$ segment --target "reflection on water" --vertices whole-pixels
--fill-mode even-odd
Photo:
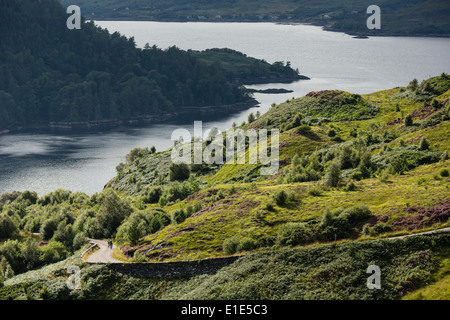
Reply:
[[[313,79],[286,84],[255,85],[249,87],[257,89],[283,88],[295,91],[287,94],[255,94],[260,106],[227,117],[180,119],[176,122],[134,128],[126,127],[100,131],[60,133],[40,132],[0,135],[0,193],[16,190],[35,190],[41,195],[60,188],[92,194],[101,191],[103,187],[115,174],[115,166],[125,159],[125,155],[134,147],[155,147],[161,151],[171,146],[171,132],[181,126],[193,132],[193,120],[204,120],[203,130],[214,127],[224,130],[231,127],[233,122],[239,124],[246,120],[249,113],[259,110],[261,114],[267,111],[273,102],[278,103],[294,97],[300,97],[311,91],[327,89],[338,89],[362,94],[407,84],[413,77],[420,80],[445,72],[450,73],[450,39],[440,38],[422,38],[384,37],[358,40],[344,34],[322,31],[320,27],[296,25],[279,25],[267,23],[211,23],[206,26],[202,23],[113,22],[96,22],[111,32],[118,31],[128,36],[134,36],[138,45],[142,47],[146,43],[155,44],[162,48],[175,44],[182,49],[231,48],[251,56],[269,61],[290,61],[292,66]]]

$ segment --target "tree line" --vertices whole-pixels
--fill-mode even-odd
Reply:
[[[55,122],[68,122],[127,119],[176,111],[181,106],[217,106],[245,101],[249,98],[241,86],[227,80],[224,70],[217,64],[206,64],[187,52],[174,47],[163,50],[155,46],[138,49],[133,38],[128,38],[116,32],[112,34],[90,22],[83,21],[81,30],[67,30],[66,25],[67,15],[64,8],[55,0],[1,0],[0,16],[0,129],[27,124]]]

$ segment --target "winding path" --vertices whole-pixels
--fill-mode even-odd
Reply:
[[[113,258],[113,253],[116,247],[114,244],[112,249],[108,248],[107,241],[94,239],[89,239],[90,243],[97,245],[99,249],[93,253],[89,255],[86,261],[92,263],[124,263],[121,261]],[[443,233],[450,233],[450,227],[434,230],[419,233],[400,236],[385,238],[389,240],[398,239],[403,239],[403,238],[434,234]]]
[[[95,263],[122,263],[122,262],[114,258],[113,257],[113,253],[116,247],[113,243],[113,249],[108,248],[108,246],[107,241],[100,240],[94,239],[89,239],[89,241],[93,244],[97,245],[99,249],[90,255],[88,257],[86,261],[88,262]]]

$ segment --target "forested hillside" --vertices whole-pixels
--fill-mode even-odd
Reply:
[[[183,106],[218,106],[248,101],[249,97],[237,82],[229,81],[227,72],[217,63],[204,63],[192,54],[173,47],[163,50],[150,45],[141,50],[136,48],[133,37],[129,39],[117,33],[112,34],[90,23],[83,23],[81,30],[70,30],[65,26],[68,15],[63,7],[55,0],[1,0],[0,8],[0,130],[30,124],[54,122],[78,122],[125,119],[172,112]],[[291,75],[294,70],[287,68]]]
[[[376,2],[365,0],[225,0],[204,1],[192,0],[99,0],[95,1],[85,0],[59,0],[66,6],[73,4],[79,4],[89,18],[104,20],[144,20],[167,21],[208,21],[212,22],[231,21],[281,22],[297,22],[312,23],[326,27],[332,30],[357,34],[376,35],[417,35],[422,36],[433,35],[450,36],[450,23],[448,17],[450,13],[450,6],[448,0],[381,0]],[[366,21],[369,16],[365,10],[371,5],[377,5],[381,8],[382,18],[382,26],[380,30],[367,30]]]

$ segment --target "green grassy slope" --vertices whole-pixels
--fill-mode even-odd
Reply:
[[[0,289],[0,299],[138,299],[161,299],[165,300],[180,299],[188,300],[217,299],[235,300],[244,299],[296,300],[321,299],[333,300],[352,299],[362,300],[412,298],[418,296],[423,299],[427,298],[448,299],[448,295],[440,295],[446,288],[436,275],[443,273],[443,265],[448,265],[448,256],[450,248],[449,235],[438,235],[400,240],[382,240],[328,245],[316,247],[273,250],[246,256],[215,273],[174,279],[142,279],[125,276],[110,270],[105,266],[90,266],[75,259],[43,268],[38,275],[32,272],[10,279],[5,287]],[[69,291],[65,285],[66,277],[66,268],[69,263],[74,263],[81,268],[81,290]],[[379,265],[381,272],[381,290],[371,290],[367,288],[367,280],[370,275],[366,271],[369,265]],[[422,293],[428,292],[439,285],[442,291],[434,291],[434,295]]]
[[[448,224],[449,180],[444,171],[449,168],[448,109],[448,79],[443,75],[423,82],[413,94],[410,89],[398,88],[361,96],[340,92],[313,92],[302,98],[294,99],[274,107],[251,124],[245,124],[243,128],[275,128],[281,126],[280,143],[280,171],[274,176],[259,176],[260,164],[224,164],[209,172],[193,172],[191,179],[198,181],[200,190],[189,193],[177,200],[172,194],[172,185],[187,185],[192,182],[170,182],[168,178],[168,163],[158,161],[160,154],[142,158],[129,165],[112,181],[111,186],[131,195],[144,195],[156,185],[163,189],[163,196],[170,199],[161,207],[170,214],[183,210],[188,217],[140,240],[139,245],[125,250],[147,253],[147,259],[156,260],[196,259],[204,257],[224,255],[223,244],[229,238],[251,239],[262,249],[277,242],[281,225],[292,222],[309,224],[315,231],[326,209],[348,208],[360,205],[367,205],[373,216],[354,225],[358,230],[340,238],[365,238],[362,228],[365,223],[372,227],[385,224],[389,226],[382,234],[386,235],[406,231],[440,227]],[[342,161],[343,150],[353,150],[349,157],[356,157],[356,162],[364,161],[356,155],[368,153],[371,164],[368,175],[361,178],[361,164],[350,165],[342,169],[340,183],[334,187],[326,186],[324,180],[332,159]],[[310,132],[302,133],[290,123],[298,113],[303,114],[300,127],[310,125]],[[283,189],[290,198],[283,204],[277,204],[273,196]],[[147,179],[154,176],[153,169],[147,163],[158,163],[158,173],[166,179]],[[292,163],[295,157],[300,157],[300,162],[306,161],[305,167],[294,167]],[[429,146],[427,150],[420,150],[419,145],[422,138],[427,139]],[[404,117],[412,114],[413,124],[409,126],[404,125]],[[320,237],[314,236],[304,243],[327,241]],[[147,204],[148,208],[159,208],[161,204]],[[433,83],[443,85],[434,91]],[[141,189],[137,193],[136,184]],[[330,137],[331,130],[335,133]]]
[[[214,274],[171,281],[131,279],[99,267],[86,268],[85,290],[78,298],[104,297],[121,299],[137,297],[158,298],[199,298],[224,299],[247,298],[294,299],[445,298],[448,279],[448,235],[415,238],[410,240],[380,241],[381,238],[448,227],[450,222],[450,141],[448,137],[450,122],[450,76],[443,74],[419,83],[411,82],[409,86],[362,95],[338,91],[313,92],[302,98],[288,100],[252,121],[241,125],[242,129],[280,129],[280,170],[273,176],[260,176],[261,164],[224,164],[187,166],[189,177],[178,174],[185,169],[171,165],[170,150],[156,152],[151,149],[134,149],[127,157],[127,162],[117,166],[118,173],[103,192],[92,196],[60,190],[40,198],[30,192],[0,195],[2,233],[15,222],[20,232],[40,232],[53,245],[35,249],[16,235],[10,236],[23,242],[6,241],[0,247],[0,272],[12,266],[19,274],[27,269],[26,262],[33,261],[40,266],[63,259],[76,249],[70,242],[77,233],[90,237],[114,237],[119,249],[115,254],[117,258],[126,261],[164,261],[208,258],[243,253],[253,254]],[[385,290],[374,293],[364,289],[365,268],[372,262],[381,263],[385,269]],[[16,277],[8,280],[0,296],[22,297],[25,291],[13,279],[28,280]],[[43,274],[34,280],[29,295],[35,298],[47,294],[42,286],[51,286]],[[49,290],[52,298],[69,294],[56,285]],[[33,250],[42,257],[39,263],[28,253]],[[330,178],[337,168],[337,181]],[[52,279],[60,275],[51,272]],[[285,283],[277,288],[273,283]]]

